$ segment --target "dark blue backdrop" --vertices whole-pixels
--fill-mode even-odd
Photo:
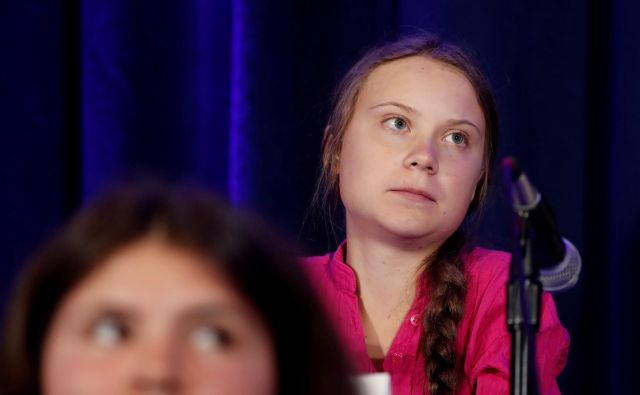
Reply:
[[[569,364],[560,379],[562,390],[572,395],[633,392],[639,347],[635,286],[640,260],[634,256],[635,245],[640,242],[640,110],[640,50],[636,22],[640,4],[631,0],[595,1],[513,1],[403,0],[296,2],[292,1],[224,0],[143,1],[139,0],[27,0],[0,3],[0,201],[2,208],[0,294],[4,296],[14,274],[30,251],[80,205],[112,182],[143,175],[198,182],[267,217],[315,253],[331,247],[321,226],[302,225],[317,169],[320,138],[332,86],[363,49],[395,33],[425,28],[473,50],[494,85],[502,120],[501,153],[518,155],[525,169],[554,206],[561,229],[583,252],[584,270],[580,284],[570,292],[556,297],[560,315],[573,336]],[[496,197],[490,206],[482,233],[489,246],[509,247],[502,201]]]

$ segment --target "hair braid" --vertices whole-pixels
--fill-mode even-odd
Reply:
[[[455,390],[460,376],[457,357],[455,351],[455,341],[457,326],[463,316],[466,287],[462,257],[466,241],[463,231],[459,229],[440,248],[426,268],[425,273],[429,287],[429,302],[426,308],[424,318],[424,339],[422,347],[422,351],[426,361],[425,370],[428,379],[430,395],[452,394]]]

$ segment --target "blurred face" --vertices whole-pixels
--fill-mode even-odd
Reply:
[[[170,245],[158,238],[149,237],[118,250],[105,261],[64,299],[54,317],[43,348],[42,372],[43,394],[48,395],[179,394],[267,395],[276,393],[276,367],[273,347],[267,330],[255,311],[203,257]]]
[[[364,235],[377,238],[410,241],[428,245],[440,244],[459,227],[473,198],[476,186],[481,178],[484,152],[485,126],[484,116],[471,84],[461,72],[449,65],[421,56],[413,56],[384,64],[373,70],[364,83],[357,100],[351,120],[345,131],[339,161],[339,182],[341,198],[346,209],[347,231],[348,237]]]

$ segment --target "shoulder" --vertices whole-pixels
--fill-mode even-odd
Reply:
[[[465,264],[465,271],[467,278],[468,286],[474,286],[480,288],[490,286],[491,284],[500,285],[504,285],[508,280],[511,254],[507,252],[476,247],[471,252],[466,255],[464,260]]]
[[[467,288],[465,310],[465,317],[471,327],[483,332],[488,328],[492,328],[489,332],[481,334],[485,339],[506,331],[506,289],[509,278],[510,254],[505,252],[476,247],[464,257],[464,268]]]
[[[313,256],[301,257],[300,260],[303,270],[311,281],[321,287],[326,286],[324,284],[331,282],[333,277],[332,272],[335,270],[332,270],[334,253],[326,253],[328,254]]]
[[[333,272],[341,270],[341,266],[347,266],[338,264],[344,261],[342,256],[343,248],[346,242],[343,242],[338,246],[336,250],[322,255],[308,256],[300,258],[303,268],[307,273],[309,275],[313,277],[328,277]]]
[[[316,275],[323,272],[327,271],[333,259],[333,253],[329,253],[322,255],[301,257],[300,261],[304,270],[311,275]]]
[[[485,389],[489,382],[508,382],[510,344],[510,337],[506,322],[507,287],[511,257],[509,253],[481,248],[476,248],[465,257],[465,273],[467,280],[467,298],[464,317],[461,326],[460,349],[466,353],[465,369],[470,381]],[[543,291],[541,301],[540,328],[536,336],[541,380],[541,384],[545,389],[544,393],[556,393],[551,389],[556,388],[555,379],[565,365],[570,337],[560,323],[552,296]]]
[[[474,247],[465,257],[465,263],[469,269],[476,269],[480,266],[485,267],[489,266],[498,269],[509,265],[511,257],[510,253],[503,251],[488,249],[481,247]]]
[[[332,259],[332,253],[327,253],[323,255],[301,257],[300,260],[302,264],[306,267],[320,267],[327,266]]]
[[[355,294],[357,286],[356,276],[352,268],[345,263],[343,257],[344,241],[335,252],[317,256],[313,256],[302,258],[302,264],[303,268],[314,284],[324,291],[331,290],[347,292],[349,294]]]
[[[475,320],[485,316],[500,320],[506,320],[506,313],[507,295],[506,288],[510,278],[509,274],[511,258],[511,254],[506,252],[480,248],[476,248],[465,258],[465,273],[467,280],[467,308],[470,308]],[[541,312],[539,334],[548,331],[553,332],[563,343],[568,341],[567,331],[561,325],[553,298],[550,293],[543,291],[540,306]]]

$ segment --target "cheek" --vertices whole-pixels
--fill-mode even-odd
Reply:
[[[339,185],[340,197],[343,203],[351,201],[352,196],[356,189],[356,180],[363,181],[358,175],[362,173],[361,164],[360,153],[353,144],[349,144],[346,140],[342,147],[340,159],[338,164],[339,176]]]
[[[190,383],[189,387],[198,389],[194,393],[204,394],[251,395],[276,395],[277,377],[276,361],[270,350],[257,351],[239,354],[230,353],[207,360],[201,357],[189,365],[187,376]]]
[[[346,137],[342,147],[338,164],[339,174],[341,178],[349,178],[358,173],[363,166],[363,162],[366,158],[362,149],[356,142],[350,141],[353,140]]]
[[[447,168],[446,176],[450,199],[463,208],[466,208],[472,201],[475,195],[478,186],[482,179],[482,162],[481,158],[468,158],[467,160],[461,161],[453,161]]]
[[[392,155],[384,147],[374,141],[362,137],[363,133],[358,131],[351,131],[352,136],[346,135],[341,150],[340,160],[338,165],[340,194],[343,202],[348,201],[361,191],[375,186],[376,181],[385,171],[389,171],[392,167],[388,162],[388,158]]]
[[[57,342],[46,348],[43,355],[42,368],[42,389],[44,395],[79,395],[84,394],[103,395],[118,393],[124,390],[122,372],[123,366],[115,357],[99,357],[79,346]]]

